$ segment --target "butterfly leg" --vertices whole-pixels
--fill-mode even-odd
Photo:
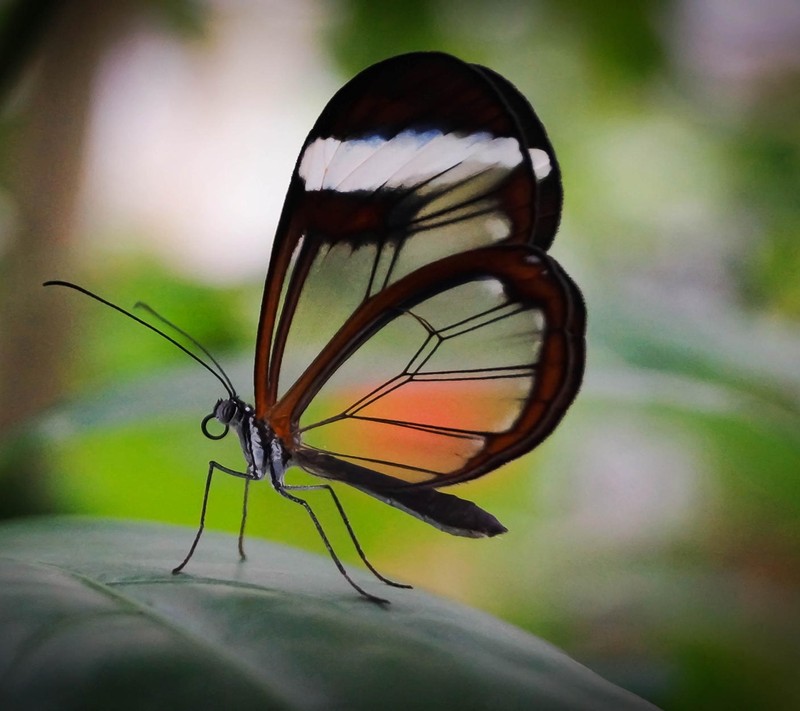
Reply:
[[[279,482],[273,482],[275,490],[282,496],[287,499],[302,506],[309,515],[331,558],[341,574],[354,589],[364,597],[370,601],[382,604],[389,604],[388,600],[371,594],[366,591],[351,579],[343,565],[336,554],[322,526],[312,508],[306,500],[292,494],[287,490],[287,486]]]
[[[318,484],[316,485],[284,485],[284,489],[310,491],[325,490],[330,494],[353,543],[355,548],[366,567],[381,581],[391,586],[399,588],[412,589],[411,585],[399,583],[387,578],[377,571],[367,558],[358,540],[347,515],[338,497],[332,487],[327,484]]]
[[[242,516],[238,540],[238,549],[240,556],[240,560],[245,561],[246,557],[243,546],[244,544],[244,536],[245,526],[248,510],[247,506],[248,504],[248,496],[251,477],[247,477],[245,480],[245,484],[243,497]]]
[[[201,510],[200,522],[198,530],[188,553],[182,562],[172,570],[173,575],[180,573],[187,564],[193,555],[197,546],[204,528],[205,519],[212,477],[215,469],[234,476],[245,478],[248,482],[252,477],[246,473],[231,469],[212,460],[209,465]],[[243,535],[244,521],[239,536]],[[241,551],[241,537],[240,539],[240,553]]]

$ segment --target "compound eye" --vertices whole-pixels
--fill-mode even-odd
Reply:
[[[220,399],[217,402],[212,411],[212,416],[219,420],[222,423],[226,425],[231,423],[238,413],[237,403],[229,399],[224,400]]]
[[[222,416],[217,418],[226,424],[230,422],[234,417],[236,413],[237,409],[234,403],[229,400],[224,403],[220,415]]]

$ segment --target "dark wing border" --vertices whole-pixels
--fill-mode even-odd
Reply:
[[[419,303],[445,290],[478,278],[499,278],[511,299],[543,310],[546,324],[537,366],[537,377],[519,416],[507,431],[485,434],[485,446],[462,468],[439,480],[413,484],[380,474],[371,484],[363,479],[371,470],[361,467],[353,470],[352,483],[375,489],[437,488],[476,478],[531,450],[547,437],[559,423],[578,391],[584,373],[586,314],[581,292],[554,259],[536,248],[510,246],[479,249],[445,258],[411,273],[365,302],[338,332],[272,410],[270,423],[287,448],[301,462],[303,455],[297,434],[301,415],[334,372],[364,343],[400,313],[411,310]],[[348,462],[341,461],[329,475],[350,482]]]

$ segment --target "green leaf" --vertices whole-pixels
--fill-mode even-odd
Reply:
[[[379,606],[361,598],[346,585],[329,560],[258,540],[248,540],[248,561],[239,563],[234,536],[207,532],[185,573],[174,577],[169,571],[183,556],[194,532],[187,528],[92,519],[56,517],[18,520],[0,525],[0,706],[4,709],[201,709],[205,708],[314,709],[602,709],[614,710],[652,708],[649,704],[607,682],[550,645],[490,616],[421,592],[387,588],[365,574],[353,573],[361,584],[391,598],[391,606]]]

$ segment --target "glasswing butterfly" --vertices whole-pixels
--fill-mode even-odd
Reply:
[[[325,480],[344,482],[449,533],[469,537],[493,536],[507,531],[494,516],[475,505],[438,489],[485,475],[537,446],[559,423],[580,388],[585,362],[585,306],[579,289],[547,251],[560,221],[562,194],[559,166],[543,127],[529,103],[509,81],[487,68],[434,52],[399,55],[365,69],[333,96],[307,137],[294,169],[272,251],[262,302],[255,355],[255,408],[243,402],[215,359],[189,335],[153,311],[148,312],[205,355],[211,363],[148,322],[72,283],[51,282],[84,292],[161,334],[211,371],[228,391],[201,423],[204,435],[217,440],[233,429],[239,438],[246,463],[244,472],[210,461],[198,533],[178,572],[189,562],[202,533],[210,484],[215,469],[245,479],[240,555],[249,482],[267,478],[280,495],[304,507],[343,577],[365,598],[384,603],[350,579],[302,491],[328,491],[363,562],[382,582],[404,588],[379,574],[365,557],[336,494],[328,483],[300,486],[285,482],[285,470],[293,464]],[[218,434],[208,428],[214,418],[225,428]]]

